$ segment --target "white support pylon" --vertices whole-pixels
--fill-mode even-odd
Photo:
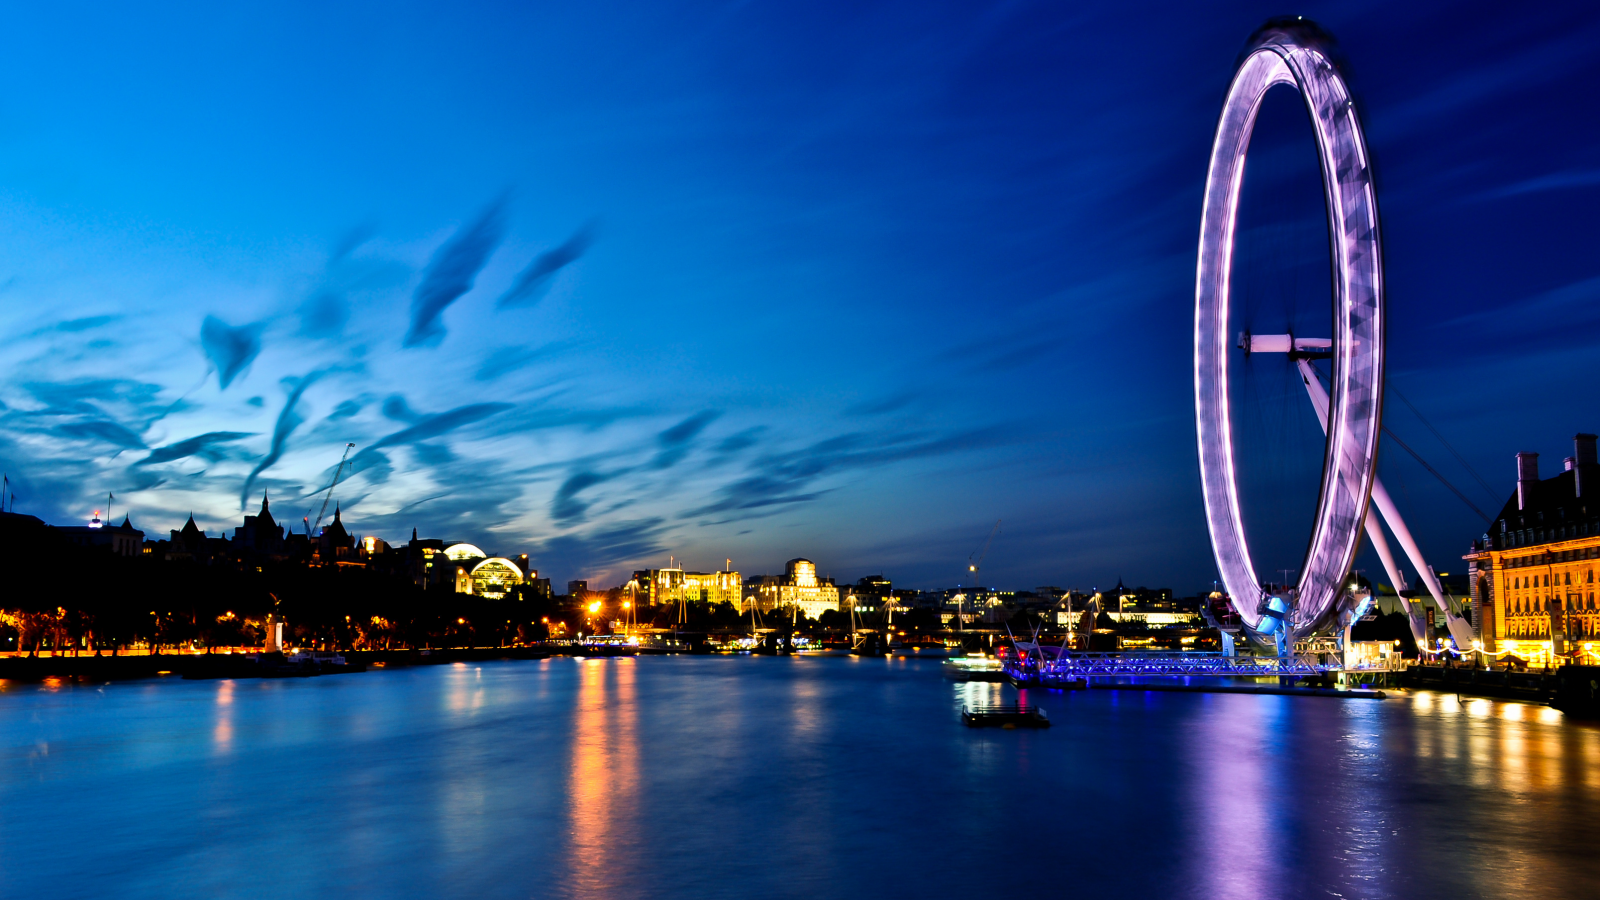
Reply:
[[[1459,602],[1445,594],[1432,567],[1426,563],[1419,548],[1380,479],[1374,476],[1371,495],[1372,501],[1418,572],[1419,578],[1427,587],[1437,606],[1445,615],[1447,627],[1458,648],[1463,651],[1472,648],[1475,637],[1472,626],[1466,619]],[[1420,648],[1426,641],[1425,618],[1420,604],[1414,603],[1399,593],[1407,588],[1405,580],[1379,527],[1369,512],[1365,520],[1366,531],[1394,583],[1397,592],[1406,608],[1408,620],[1414,639]],[[1329,398],[1309,361],[1303,358],[1296,360],[1303,381],[1325,433],[1327,429]]]

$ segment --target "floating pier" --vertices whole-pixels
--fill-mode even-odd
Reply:
[[[1094,683],[1091,688],[1097,690],[1246,694],[1332,697],[1343,699],[1384,699],[1388,696],[1382,690],[1314,688],[1260,685],[1175,684],[1151,683]]]
[[[970,727],[997,727],[1009,729],[1020,728],[1050,728],[1050,721],[1043,711],[1035,707],[1013,706],[988,706],[964,707],[961,715],[963,723]]]

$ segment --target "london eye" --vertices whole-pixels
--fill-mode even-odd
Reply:
[[[1383,532],[1368,508],[1375,505],[1443,611],[1458,647],[1468,647],[1473,633],[1458,603],[1446,597],[1376,475],[1384,392],[1386,311],[1378,210],[1370,157],[1353,97],[1330,52],[1331,39],[1309,20],[1269,21],[1248,42],[1228,90],[1212,147],[1204,193],[1196,281],[1194,376],[1197,444],[1208,531],[1229,607],[1229,626],[1260,644],[1275,644],[1281,654],[1296,641],[1350,624],[1370,603],[1370,593],[1356,591],[1350,570],[1365,534],[1399,592],[1407,586]],[[1235,328],[1240,298],[1240,204],[1247,157],[1267,93],[1280,85],[1295,90],[1310,123],[1321,188],[1331,286],[1325,308],[1331,336],[1308,336],[1287,316],[1285,334],[1261,334]],[[1237,384],[1230,385],[1230,366],[1259,354],[1280,354],[1291,366],[1275,370],[1302,391],[1324,436],[1310,533],[1297,569],[1283,569],[1284,578],[1274,582],[1258,569],[1251,545],[1273,542],[1279,529],[1246,529],[1264,516],[1248,514],[1240,480],[1263,459],[1244,452]],[[1407,603],[1413,636],[1423,642],[1421,606]],[[1266,503],[1293,507],[1290,499],[1276,496]]]

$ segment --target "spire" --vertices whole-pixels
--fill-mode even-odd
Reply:
[[[413,543],[417,542],[418,538],[417,530],[414,526],[411,540]]]
[[[334,522],[340,522],[340,507],[336,502],[336,512]]]
[[[126,530],[132,530],[131,522],[129,516],[125,514],[125,518],[123,523],[121,527]]]
[[[264,490],[263,501],[261,508],[261,514],[264,515],[268,514],[269,508],[268,494]]]

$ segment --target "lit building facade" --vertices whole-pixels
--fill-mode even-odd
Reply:
[[[469,576],[471,593],[491,599],[502,599],[518,586],[524,583],[525,575],[517,564],[508,559],[496,557],[490,557],[478,562],[472,569]]]
[[[840,609],[840,592],[831,579],[817,577],[815,564],[803,558],[789,560],[785,568],[785,575],[779,578],[767,577],[753,580],[752,595],[745,604],[747,608],[752,605],[765,612],[780,608],[797,607],[808,617],[817,618],[822,612]]]
[[[629,587],[637,582],[637,592],[648,605],[668,605],[683,602],[715,604],[726,602],[737,608],[741,607],[742,587],[739,571],[721,571],[708,573],[690,572],[677,567],[634,571]]]
[[[1558,657],[1589,656],[1588,665],[1600,658],[1600,612],[1596,605],[1596,569],[1600,567],[1600,467],[1596,458],[1596,435],[1580,434],[1575,437],[1575,454],[1565,460],[1564,471],[1546,480],[1539,477],[1537,452],[1517,454],[1518,487],[1489,529],[1464,558],[1468,564],[1474,624],[1484,649],[1499,656],[1508,653],[1535,665],[1556,664]]]
[[[416,584],[428,588],[436,587],[498,600],[509,596],[519,588],[525,588],[524,595],[530,590],[545,599],[549,599],[549,580],[539,578],[537,570],[532,568],[527,554],[505,557],[491,556],[474,544],[418,538],[414,529],[411,541],[405,545],[395,569],[408,572]],[[374,541],[374,547],[386,554],[393,550],[381,541]]]

